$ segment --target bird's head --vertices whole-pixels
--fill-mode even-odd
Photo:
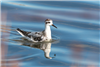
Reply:
[[[46,19],[45,22],[46,25],[56,27],[54,28],[58,28],[52,23],[54,22],[50,19]]]

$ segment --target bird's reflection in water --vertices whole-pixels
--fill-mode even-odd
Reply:
[[[55,54],[54,53],[54,57],[50,57],[51,47],[51,42],[42,42],[36,43],[24,41],[25,42],[21,42],[21,45],[28,46],[30,47],[39,49],[44,51],[44,55],[47,59],[51,59],[55,57],[57,55]]]

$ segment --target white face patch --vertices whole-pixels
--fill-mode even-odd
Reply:
[[[48,22],[52,22],[50,21],[45,21]]]
[[[45,21],[47,25],[52,25],[53,24],[52,20],[48,21]]]

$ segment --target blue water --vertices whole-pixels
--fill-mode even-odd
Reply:
[[[100,28],[99,25],[100,20],[99,22],[100,16],[99,18],[100,13],[100,9],[99,2],[97,1],[2,1],[1,6],[1,22],[2,22],[1,26],[2,34],[1,38],[2,42],[2,53],[3,58],[2,61],[6,63],[2,63],[2,67],[4,65],[12,67],[11,66],[17,63],[19,67],[35,67],[40,66],[53,67],[57,66],[63,67],[61,66],[70,67],[74,67],[72,66],[81,67],[99,67],[99,54],[100,56],[99,47],[100,49],[99,42],[99,32]],[[54,27],[51,27],[52,31],[52,37],[54,38],[54,42],[46,43],[35,43],[28,41],[21,36],[17,31],[16,33],[16,28],[19,28],[26,31],[31,31],[35,32],[36,31],[40,31],[44,30],[45,23],[43,22],[48,18],[53,20],[53,23],[59,28],[55,29]],[[45,56],[45,51],[46,49],[49,50],[49,56],[55,58],[50,59]],[[44,46],[45,46],[45,48],[41,48]]]

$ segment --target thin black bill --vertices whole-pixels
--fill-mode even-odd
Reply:
[[[53,27],[58,28],[56,26],[52,24]]]

